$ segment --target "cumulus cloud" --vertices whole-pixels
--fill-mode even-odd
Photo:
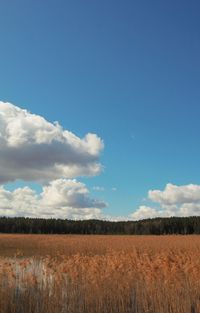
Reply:
[[[130,215],[130,219],[131,218],[135,220],[145,219],[150,218],[156,217],[158,216],[158,212],[153,208],[146,206],[140,206],[139,209],[138,209]]]
[[[195,216],[200,215],[200,185],[191,184],[179,186],[171,184],[167,184],[164,190],[150,190],[148,193],[148,199],[155,203],[149,206],[141,206],[134,212],[129,217],[135,220],[149,218],[160,217],[183,216]]]
[[[79,176],[91,176],[99,174],[103,168],[99,162],[100,154],[104,146],[103,141],[95,134],[87,133],[84,138],[79,138],[71,132],[62,128],[57,122],[51,123],[46,120],[42,117],[31,113],[9,103],[0,102],[0,184],[20,179],[28,181],[48,181],[60,178],[73,178]]]
[[[41,116],[33,114],[10,103],[0,102],[0,215],[13,216],[54,217],[58,218],[81,219],[100,218],[102,215],[102,208],[106,206],[104,202],[90,198],[88,190],[84,184],[70,178],[81,176],[93,176],[99,174],[102,169],[99,159],[101,152],[104,147],[103,141],[95,134],[87,133],[84,138],[79,138],[71,132],[63,128],[58,122],[50,123]],[[37,181],[43,185],[42,192],[38,194],[36,191],[28,187],[18,188],[13,191],[7,190],[2,184],[16,180]]]
[[[148,194],[150,200],[157,202],[163,205],[183,204],[184,203],[193,203],[200,202],[200,186],[198,185],[190,184],[188,185],[178,186],[171,184],[167,184],[164,190],[165,191],[155,190],[150,190]]]
[[[86,188],[85,184],[79,182],[74,179],[73,180],[67,179],[58,179],[51,182],[44,186],[42,191],[40,194],[28,187],[18,188],[13,191],[8,191],[2,185],[0,188],[0,216],[17,216],[53,218],[74,219],[81,219],[102,218],[102,209],[106,206],[105,202],[90,198],[88,189]]]

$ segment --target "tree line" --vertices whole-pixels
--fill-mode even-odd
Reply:
[[[159,218],[148,219],[137,221],[120,221],[116,222],[112,221],[96,220],[81,220],[53,219],[14,217],[13,218],[7,217],[0,217],[0,233],[12,233],[35,234],[114,234],[137,235],[152,235],[175,234],[200,234],[200,216],[194,216],[190,217],[181,217]]]

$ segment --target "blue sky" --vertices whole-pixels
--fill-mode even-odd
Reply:
[[[93,197],[102,199],[109,204],[105,211],[108,215],[127,216],[141,205],[147,196],[149,190],[163,190],[168,182],[177,186],[200,183],[200,173],[199,169],[200,151],[199,139],[200,129],[200,88],[200,21],[199,17],[200,7],[199,1],[170,1],[117,1],[79,1],[51,1],[2,0],[0,6],[0,101],[10,102],[33,113],[43,116],[48,121],[58,121],[66,129],[81,137],[90,131],[103,139],[105,146],[100,159],[105,169],[99,176],[91,178],[82,177],[77,179],[87,185]],[[93,186],[105,187],[103,192],[93,190]],[[118,191],[112,191],[113,186]]]

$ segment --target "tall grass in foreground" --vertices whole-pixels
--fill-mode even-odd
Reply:
[[[181,236],[153,237],[107,236],[25,236],[1,235],[0,240],[0,313],[142,313],[200,313],[200,237],[196,236],[185,237]]]

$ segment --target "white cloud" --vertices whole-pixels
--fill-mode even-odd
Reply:
[[[91,176],[99,174],[103,168],[99,162],[100,154],[104,147],[103,141],[95,134],[87,133],[84,138],[80,138],[69,131],[62,128],[57,122],[51,123],[40,116],[32,114],[27,111],[20,108],[9,103],[0,102],[0,185],[17,180],[32,181],[37,181],[44,185],[40,194],[28,187],[18,188],[13,191],[6,190],[3,186],[0,186],[0,215],[15,216],[52,217],[61,218],[78,219],[101,218],[102,214],[102,208],[106,206],[104,202],[89,198],[89,192],[84,184],[74,180],[68,179],[78,176]]]
[[[149,199],[155,202],[157,202],[163,205],[168,205],[198,202],[200,201],[200,186],[192,184],[180,186],[175,185],[168,183],[170,184],[167,184],[164,190],[165,191],[155,190],[150,190],[148,194],[149,195]]]
[[[96,191],[100,191],[100,192],[105,190],[105,188],[100,186],[93,186],[93,188],[92,189]]]
[[[60,178],[73,178],[79,176],[91,176],[99,174],[103,168],[99,163],[100,154],[104,146],[103,141],[95,134],[88,133],[85,137],[81,139],[69,131],[65,130],[57,123],[51,123],[40,116],[32,114],[27,111],[20,108],[9,103],[0,102],[0,184],[19,179],[30,181],[48,181]]]
[[[49,183],[48,185],[44,186],[42,191],[40,194],[28,187],[18,188],[13,191],[8,191],[2,185],[0,188],[0,216],[15,216],[38,217],[50,218],[51,217],[57,218],[80,219],[102,218],[102,208],[106,207],[106,204],[102,201],[89,198],[89,192],[85,185],[75,180],[59,179]]]
[[[147,206],[141,206],[134,212],[129,217],[135,220],[149,218],[160,217],[183,216],[196,216],[200,215],[200,185],[196,185],[192,184],[179,186],[171,184],[167,184],[163,191],[159,190],[150,190],[148,193],[148,199],[156,203],[155,207]]]
[[[115,192],[116,190],[117,192],[117,188],[116,187],[112,187],[112,189],[111,190]]]
[[[158,216],[158,211],[157,213],[156,209],[146,206],[140,206],[136,211],[131,214],[130,213],[130,218],[134,220],[146,219],[156,217]]]

